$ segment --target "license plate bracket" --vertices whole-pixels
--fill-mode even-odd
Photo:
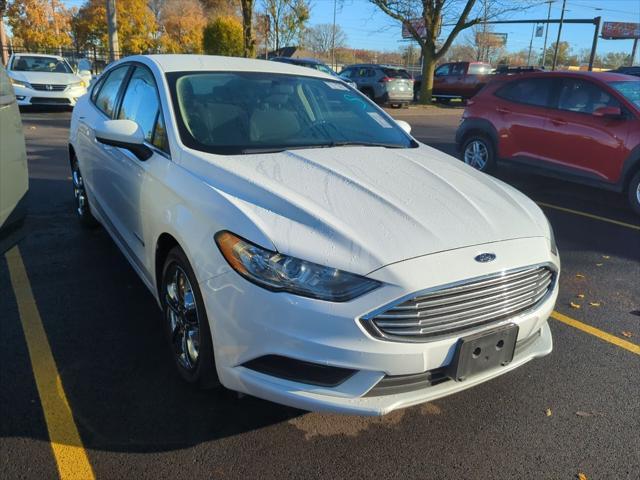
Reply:
[[[453,360],[448,370],[448,376],[456,381],[462,381],[476,374],[501,366],[509,364],[513,359],[519,328],[514,324],[508,324],[498,328],[461,338],[457,344]]]

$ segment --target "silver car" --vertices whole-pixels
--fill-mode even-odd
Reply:
[[[359,90],[373,100],[382,105],[386,105],[407,106],[413,99],[413,80],[411,76],[405,69],[392,66],[372,64],[359,64],[349,66],[342,70],[340,76],[347,78],[356,83]]]

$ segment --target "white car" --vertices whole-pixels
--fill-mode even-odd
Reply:
[[[17,100],[18,106],[43,105],[74,106],[79,98],[87,92],[88,82],[75,73],[66,60],[59,56],[27,53],[29,54],[14,54],[10,57],[7,70],[12,82]]]
[[[20,114],[9,78],[3,66],[0,65],[0,204],[0,254],[12,246],[19,237],[20,225],[26,214],[26,207],[28,188],[28,171],[25,144]]]
[[[269,61],[194,55],[131,56],[111,65],[72,112],[69,149],[77,212],[83,225],[102,224],[160,304],[177,369],[185,380],[205,386],[217,385],[302,409],[377,415],[451,394],[503,374],[553,350],[548,320],[557,297],[560,262],[549,223],[539,207],[515,189],[411,138],[408,125],[394,120],[364,96],[333,77],[311,69]]]

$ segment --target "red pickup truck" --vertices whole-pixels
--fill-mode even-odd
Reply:
[[[475,95],[491,78],[493,68],[490,64],[479,62],[455,62],[443,64],[437,67],[434,74],[434,79],[433,96],[439,101],[446,102],[455,98],[468,99]],[[417,98],[419,94],[422,76],[418,76],[415,80],[414,85],[414,92]]]

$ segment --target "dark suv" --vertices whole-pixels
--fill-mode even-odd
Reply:
[[[413,80],[410,74],[406,70],[402,68],[384,65],[370,64],[358,64],[346,67],[341,71],[340,76],[348,79],[356,83],[359,90],[373,100],[382,105],[388,105],[407,106],[413,99]]]
[[[632,208],[640,215],[640,78],[614,73],[568,72],[541,72],[500,78],[490,83],[468,103],[456,134],[456,143],[464,162],[482,171],[490,171],[499,160],[518,164],[538,172],[619,192],[626,192]]]

